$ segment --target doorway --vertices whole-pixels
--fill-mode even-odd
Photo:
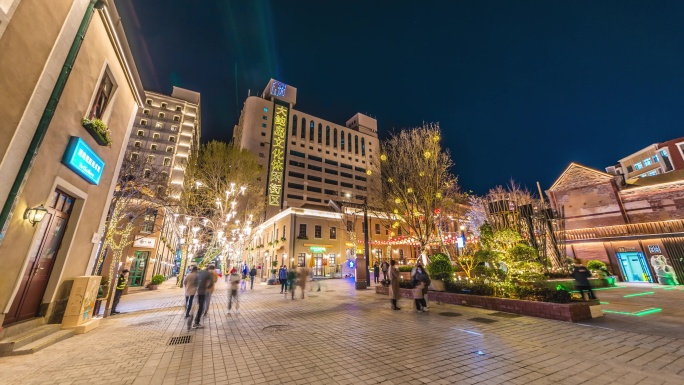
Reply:
[[[75,198],[68,195],[56,189],[46,205],[48,211],[41,222],[36,226],[39,226],[39,234],[29,252],[29,260],[21,280],[18,292],[2,324],[5,325],[32,318],[38,315],[39,310],[48,282],[56,256],[60,248]]]
[[[314,254],[314,262],[313,275],[316,276],[321,276],[323,273],[323,255],[321,254]]]
[[[618,252],[616,254],[626,281],[629,282],[653,282],[644,254],[639,252]]]
[[[135,255],[131,267],[129,274],[129,285],[132,287],[139,287],[143,285],[145,274],[145,270],[150,253],[151,252],[145,251],[135,251]]]

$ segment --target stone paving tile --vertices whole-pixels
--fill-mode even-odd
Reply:
[[[305,299],[291,300],[280,295],[277,287],[260,285],[240,295],[240,314],[227,314],[227,293],[224,281],[220,281],[202,329],[187,331],[187,321],[184,317],[182,291],[167,283],[158,291],[137,292],[122,299],[119,309],[125,313],[103,320],[100,327],[87,334],[73,337],[29,356],[0,358],[0,383],[15,384],[320,384],[511,384],[684,384],[684,341],[673,337],[594,327],[526,317],[503,319],[489,325],[468,321],[475,317],[491,318],[487,310],[432,304],[429,314],[416,314],[408,300],[400,300],[401,311],[391,311],[386,297],[376,295],[373,290],[355,291],[352,282],[344,280],[327,281],[328,291],[312,293],[307,291]],[[170,336],[192,335],[193,340],[189,345],[166,346]],[[446,311],[461,313],[461,317],[444,317],[437,314]],[[269,330],[273,325],[285,325],[290,330]]]

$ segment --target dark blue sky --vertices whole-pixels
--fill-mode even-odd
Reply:
[[[229,140],[248,91],[259,94],[272,77],[298,88],[297,109],[342,124],[357,111],[377,117],[381,136],[390,131],[427,122],[440,122],[445,146],[450,147],[462,188],[481,193],[512,178],[536,191],[535,180],[547,189],[571,161],[601,169],[650,144],[683,136],[684,107],[684,1],[559,1],[484,1],[332,1],[122,0],[117,3],[146,89],[170,94],[173,84],[202,93],[202,140]]]

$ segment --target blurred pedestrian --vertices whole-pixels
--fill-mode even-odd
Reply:
[[[373,269],[374,277],[374,283],[379,283],[379,274],[380,270],[379,266],[377,262],[375,262],[374,265]]]
[[[283,292],[287,293],[287,277],[288,273],[287,269],[285,265],[282,265],[280,269],[279,270],[279,275],[278,275],[281,286],[281,295]]]
[[[183,281],[184,289],[186,300],[186,318],[190,317],[190,313],[192,308],[193,300],[197,293],[198,281],[198,269],[196,265],[192,265],[189,269],[189,273],[185,276]]]
[[[197,299],[198,306],[198,310],[194,321],[193,328],[200,328],[204,326],[200,323],[204,310],[205,302],[206,298],[206,294],[210,287],[213,287],[213,277],[207,269],[198,271]]]
[[[254,281],[257,274],[257,270],[255,266],[252,266],[252,268],[249,273],[250,283],[250,289],[253,290]]]
[[[242,280],[240,284],[240,287],[243,293],[246,289],[246,282],[249,271],[249,270],[246,263],[243,265],[242,272]]]
[[[212,284],[207,290],[205,294],[204,311],[204,316],[207,316],[208,314],[211,298],[214,292],[216,284],[218,280],[219,276],[213,264],[209,264],[207,268],[212,278]]]
[[[229,284],[230,284],[229,290],[228,313],[229,314],[231,313],[233,301],[235,302],[235,314],[239,314],[238,290],[238,286],[241,280],[241,278],[235,268],[232,268],[230,272]]]
[[[591,272],[585,267],[581,263],[580,259],[574,259],[574,265],[573,270],[571,274],[574,279],[575,288],[581,293],[582,299],[584,299],[584,292],[587,291],[587,300],[592,300],[596,299],[596,298],[591,288],[590,283],[588,279],[591,275]]]
[[[289,287],[290,292],[292,300],[294,300],[295,289],[297,280],[297,273],[295,269],[291,269],[288,271],[287,280],[287,284]],[[285,291],[285,299],[287,296],[287,291]]]
[[[388,278],[387,274],[388,274],[389,267],[390,267],[386,260],[381,263],[381,268],[383,276],[383,280],[386,281]]]
[[[298,285],[301,289],[301,298],[304,300],[306,283],[309,277],[309,270],[308,268],[304,266],[305,267],[300,267],[298,272],[297,275],[297,281]]]
[[[125,288],[127,283],[127,278],[129,271],[128,269],[124,269],[118,276],[117,284],[113,300],[113,302],[110,314],[115,315],[121,313],[116,310],[118,304]]]
[[[430,284],[430,280],[429,276],[423,267],[420,265],[416,267],[416,272],[413,283],[414,284],[414,288],[412,292],[414,296],[416,303],[416,310],[419,312],[427,312],[428,310],[426,299],[428,288]]]
[[[392,259],[390,262],[389,276],[390,282],[389,293],[391,300],[393,310],[401,310],[397,305],[397,301],[400,297],[399,278],[400,277],[398,269],[395,267],[396,261]]]

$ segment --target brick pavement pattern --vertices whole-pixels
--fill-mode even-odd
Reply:
[[[431,303],[429,313],[415,313],[412,301],[400,300],[401,311],[391,311],[387,297],[375,294],[374,290],[355,291],[353,282],[346,280],[329,280],[320,292],[306,292],[306,298],[293,300],[279,293],[279,286],[258,285],[240,295],[240,314],[226,314],[227,300],[226,284],[220,279],[204,328],[187,331],[182,290],[166,285],[159,290],[123,296],[119,309],[124,313],[103,320],[100,327],[86,334],[73,337],[28,356],[0,358],[0,384],[422,384],[684,384],[684,340],[527,317],[507,318],[492,315],[492,311]],[[168,346],[169,338],[191,334],[191,343]],[[494,320],[490,323],[478,322],[475,318]],[[438,313],[453,313],[449,317]]]

